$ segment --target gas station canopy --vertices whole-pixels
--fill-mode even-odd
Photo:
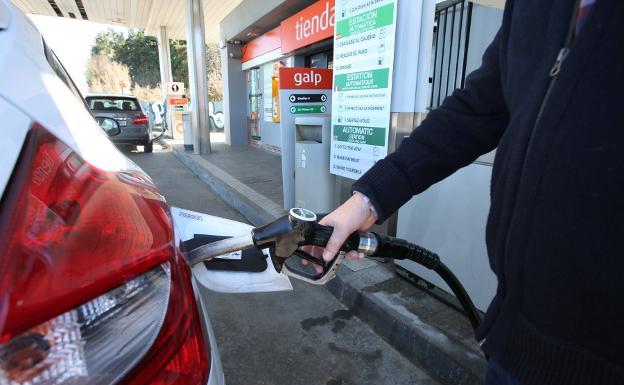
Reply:
[[[159,26],[167,27],[169,38],[178,39],[186,39],[185,0],[13,0],[14,4],[27,13],[39,15],[63,17],[142,29],[146,29],[148,34],[156,36]],[[203,8],[205,27],[205,42],[219,42],[219,22],[239,4],[242,0],[204,0]]]

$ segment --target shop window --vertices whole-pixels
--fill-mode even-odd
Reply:
[[[327,51],[305,56],[305,67],[310,68],[327,68],[331,69],[333,66],[333,51]]]
[[[261,103],[262,92],[260,86],[259,78],[260,74],[258,68],[254,68],[247,70],[247,75],[249,98],[249,104],[248,127],[250,143],[259,142],[261,139],[258,121],[260,113],[262,108]]]

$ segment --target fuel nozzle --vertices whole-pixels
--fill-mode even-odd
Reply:
[[[252,230],[252,236],[254,244],[258,249],[269,248],[276,257],[283,259],[290,257],[299,247],[314,236],[317,217],[314,212],[300,208],[294,208],[289,211],[288,215],[282,217],[270,223]]]
[[[252,231],[253,244],[259,249],[270,248],[272,260],[277,271],[281,271],[285,260],[294,255],[306,259],[315,264],[326,266],[325,262],[311,256],[300,250],[300,246],[326,246],[333,231],[333,227],[318,224],[316,214],[309,210],[301,208],[292,208],[288,214],[264,226],[256,228]],[[360,239],[359,234],[352,234],[343,245],[342,250],[346,251],[359,249]]]

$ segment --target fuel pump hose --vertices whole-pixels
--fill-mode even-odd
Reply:
[[[354,250],[363,253],[367,256],[372,257],[390,258],[400,260],[410,260],[437,273],[449,287],[459,302],[474,329],[478,327],[481,322],[481,316],[465,289],[457,278],[446,265],[442,262],[437,254],[425,248],[404,240],[372,232],[366,233],[356,233],[350,235],[342,246],[341,250],[346,252]],[[309,233],[305,243],[321,246],[326,245],[333,231],[333,227],[321,225],[317,223],[314,231]]]

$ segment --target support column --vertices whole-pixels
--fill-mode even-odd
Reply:
[[[159,26],[157,33],[159,60],[161,92],[163,99],[163,101],[167,94],[166,87],[167,83],[172,81],[172,71],[170,49],[167,27],[163,26]],[[167,108],[167,113],[164,117],[167,127],[172,127],[171,112]],[[171,136],[173,135],[172,131],[168,131],[167,136]]]
[[[225,115],[225,125],[224,130],[226,143],[232,146],[238,146],[247,145],[248,141],[246,104],[249,100],[246,94],[246,87],[245,74],[241,67],[241,47],[237,45],[226,44],[221,50],[222,73],[224,97],[223,104],[223,111]]]
[[[210,154],[209,115],[208,85],[205,43],[205,33],[203,7],[203,0],[186,0],[186,5],[187,49],[189,72],[189,85],[191,96],[191,115],[193,131],[193,136],[194,152],[197,154]]]
[[[160,71],[161,85],[161,90],[164,97],[166,93],[165,87],[167,83],[172,81],[172,73],[171,60],[169,40],[168,36],[167,27],[163,26],[159,26],[157,33],[158,44],[159,60]]]

